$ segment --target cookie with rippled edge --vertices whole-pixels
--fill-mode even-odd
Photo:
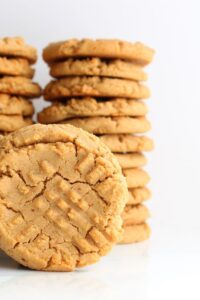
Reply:
[[[147,80],[147,74],[143,71],[142,67],[137,65],[132,62],[125,61],[117,59],[118,60],[105,60],[95,57],[96,58],[74,59],[68,59],[62,62],[52,63],[50,66],[50,76],[57,78],[68,76],[93,76],[108,77],[121,78],[133,80],[138,81],[142,81]]]
[[[114,153],[115,157],[116,157],[120,164],[121,168],[125,169],[130,168],[142,167],[142,166],[146,165],[147,161],[146,157],[141,153],[134,152],[136,153]]]
[[[36,62],[37,58],[37,52],[35,48],[26,44],[23,38],[19,37],[7,37],[0,39],[0,56],[10,57],[23,58],[27,59],[31,64]]]
[[[6,94],[22,96],[32,98],[41,96],[41,90],[40,86],[36,83],[32,82],[31,79],[23,77],[17,76],[16,77],[10,76],[3,76],[5,77],[0,77],[0,93],[4,93]]]
[[[143,224],[134,225],[124,226],[124,232],[121,239],[120,244],[127,244],[141,242],[149,238],[151,233],[151,231],[149,226],[147,223],[143,223]]]
[[[28,60],[19,58],[14,58],[0,57],[0,75],[15,76],[20,76],[30,78],[32,78],[34,74],[34,69],[31,68],[29,63]]]
[[[122,214],[123,224],[123,226],[135,225],[143,223],[148,219],[150,215],[149,211],[147,207],[141,204],[135,205],[131,205],[127,204]]]
[[[150,122],[144,117],[93,117],[90,117],[86,118],[75,118],[61,121],[60,123],[69,124],[83,129],[91,133],[96,134],[108,134],[129,133],[143,133],[149,131],[151,127]]]
[[[11,96],[7,94],[0,94],[0,115],[13,115],[32,116],[34,113],[34,108],[32,102],[22,97]]]
[[[99,100],[92,98],[74,98],[64,102],[60,102],[54,103],[50,106],[43,109],[38,115],[38,122],[46,124],[53,123],[72,118],[76,117],[103,116],[144,116],[148,111],[147,106],[141,101],[116,98],[117,99],[110,99],[107,101],[103,100]]]
[[[17,261],[23,265],[33,269],[49,271],[71,271],[78,267],[82,267],[98,261],[101,256],[106,254],[119,239],[121,235],[122,221],[121,217],[128,195],[127,187],[118,162],[108,148],[96,137],[82,130],[69,125],[37,125],[27,127],[8,135],[0,140],[0,248]]]
[[[131,60],[143,66],[148,64],[152,61],[154,54],[154,50],[143,44],[139,42],[132,43],[127,41],[123,41],[115,39],[99,39],[95,40],[89,39],[84,39],[80,40],[76,39],[71,39],[54,43],[50,43],[43,51],[43,59],[49,63],[61,60],[72,57],[92,57],[109,58]]]
[[[112,134],[108,135],[99,135],[99,137],[102,141],[104,143],[110,148],[112,152],[116,152],[121,153],[128,152],[133,153],[131,152],[151,151],[153,150],[154,146],[153,140],[148,137],[144,136],[137,136],[129,134]]]
[[[140,187],[138,188],[130,188],[128,189],[129,193],[129,197],[128,202],[127,204],[131,204],[134,205],[139,204],[151,198],[151,191],[146,187]]]
[[[120,79],[92,76],[94,77],[78,76],[72,77],[66,77],[56,80],[54,80],[47,84],[44,90],[44,97],[46,100],[53,101],[69,97],[88,97],[86,96],[95,97],[107,97],[111,98],[114,97],[121,98],[125,98],[144,99],[150,97],[150,90],[146,86],[139,83],[135,81]]]
[[[142,169],[136,168],[132,168],[128,169],[123,169],[122,171],[126,179],[128,188],[135,188],[142,187],[146,186],[149,182],[150,181],[150,177],[146,171]]]
[[[7,132],[12,132],[23,127],[25,127],[29,125],[33,124],[33,123],[32,119],[28,117],[24,117],[21,115],[1,115],[0,113],[0,131]]]

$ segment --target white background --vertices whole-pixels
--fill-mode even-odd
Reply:
[[[200,17],[200,5],[198,0],[148,0],[125,0],[121,1],[113,0],[73,0],[69,1],[25,0],[18,1],[0,0],[0,33],[1,37],[22,35],[28,43],[38,48],[40,57],[37,66],[36,79],[43,87],[49,79],[47,67],[41,60],[41,51],[49,42],[76,37],[109,38],[117,38],[133,41],[139,40],[156,49],[156,55],[153,63],[148,69],[150,79],[148,83],[152,91],[152,97],[147,101],[150,110],[149,117],[154,127],[150,134],[156,142],[156,149],[149,157],[149,164],[148,169],[152,177],[151,186],[154,196],[149,204],[152,214],[151,224],[153,229],[152,239],[148,242],[137,245],[116,247],[110,255],[103,259],[98,264],[74,273],[57,274],[28,271],[23,269],[7,258],[1,258],[0,265],[0,299],[30,299],[41,296],[45,299],[54,299],[59,297],[63,299],[118,299],[128,298],[139,299],[180,299],[180,297],[199,299],[200,255],[200,136],[199,132],[200,126]],[[37,110],[41,108],[44,102],[35,100]]]

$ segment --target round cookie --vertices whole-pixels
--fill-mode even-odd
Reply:
[[[29,62],[25,59],[18,58],[16,59],[12,58],[0,57],[0,75],[22,76],[25,77],[32,78],[34,74],[34,69],[31,68]]]
[[[78,99],[71,99],[61,103],[55,103],[48,107],[43,109],[38,115],[38,121],[45,124],[54,123],[67,119],[76,117],[103,116],[144,116],[148,110],[146,105],[142,102],[136,100],[120,99],[110,99],[109,101],[101,100],[97,100],[93,98],[82,98]]]
[[[145,156],[141,153],[137,153],[138,152],[134,153],[114,153],[115,156],[119,162],[120,165],[122,169],[133,168],[140,167],[144,166],[147,162],[147,160]]]
[[[123,227],[131,225],[135,225],[143,223],[149,218],[149,212],[148,208],[141,204],[137,204],[139,205],[126,205],[124,210],[122,214],[123,223]]]
[[[84,39],[80,40],[74,39],[63,41],[49,44],[43,51],[43,57],[45,61],[49,63],[65,59],[71,57],[91,57],[112,58],[116,58],[123,59],[132,60],[142,65],[146,65],[151,62],[154,54],[154,50],[150,48],[139,42],[132,43],[130,42],[118,40],[100,39],[95,40],[89,39]]]
[[[96,58],[76,59],[68,59],[62,62],[54,63],[50,65],[50,76],[57,78],[68,76],[93,76],[108,77],[121,78],[139,81],[147,80],[147,76],[141,67],[137,65],[132,62],[129,62],[121,60],[103,60],[99,58],[95,57]]]
[[[37,53],[36,49],[24,43],[26,42],[20,37],[13,37],[15,38],[5,37],[7,38],[0,39],[0,56],[13,57],[20,58],[24,58],[29,60],[29,63],[35,63],[37,59]]]
[[[144,187],[141,187],[137,188],[129,188],[129,198],[127,204],[134,205],[141,203],[144,201],[148,200],[151,196],[151,192],[148,188]]]
[[[110,148],[112,152],[116,152],[120,153],[127,152],[133,153],[131,152],[152,151],[154,146],[153,140],[145,136],[136,136],[128,134],[122,134],[114,135],[116,134],[112,134],[108,135],[102,135],[98,137]]]
[[[39,97],[41,94],[41,90],[40,86],[36,83],[34,83],[29,79],[24,77],[16,76],[18,77],[5,76],[1,78],[0,79],[0,93],[4,93],[8,94],[21,96],[28,97]]]
[[[124,227],[124,232],[122,238],[120,242],[120,244],[127,244],[139,242],[143,241],[149,238],[150,236],[151,231],[149,225],[145,223],[141,224],[135,225],[125,226]]]
[[[108,148],[96,137],[80,129],[67,125],[42,125],[38,124],[16,131],[0,140],[0,248],[20,263],[29,268],[48,271],[72,271],[77,267],[81,267],[95,262],[103,255],[105,255],[120,238],[122,222],[121,216],[127,199],[127,187],[118,162]]]
[[[106,134],[131,133],[142,133],[148,131],[151,127],[149,122],[146,118],[142,117],[135,117],[137,118],[131,117],[90,117],[86,118],[77,118],[61,121],[61,123],[67,123],[77,127],[79,127],[91,133],[96,134]]]
[[[128,188],[134,188],[143,187],[148,184],[149,180],[150,182],[150,177],[147,173],[147,172],[141,169],[135,168],[129,169],[123,169],[122,171],[126,179]]]
[[[90,77],[83,76],[81,77],[76,76],[74,77],[67,77],[48,83],[44,90],[44,98],[51,101],[60,99],[68,97],[83,97],[87,96],[96,97],[106,97],[129,98],[142,99],[150,97],[150,91],[147,87],[134,81],[122,79],[99,77],[94,76]]]
[[[9,96],[11,95],[5,94],[0,94],[0,116],[1,114],[6,115],[15,115],[32,116],[34,113],[34,108],[32,102],[28,100],[21,97]]]
[[[0,131],[11,132],[23,127],[33,124],[33,122],[31,118],[25,118],[21,115],[11,115],[13,116],[7,115],[0,115]]]

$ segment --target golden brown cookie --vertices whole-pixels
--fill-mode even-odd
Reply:
[[[147,207],[141,204],[135,205],[128,205],[130,204],[126,205],[124,210],[122,214],[123,223],[123,227],[131,225],[135,225],[143,223],[148,219],[150,215]]]
[[[147,172],[141,169],[137,168],[128,169],[124,169],[122,170],[127,182],[128,188],[134,188],[143,187],[148,184],[149,180],[150,182],[150,177]]]
[[[132,60],[138,63],[138,64],[145,65],[151,62],[154,54],[154,50],[150,48],[139,42],[132,43],[130,42],[118,40],[100,39],[95,40],[87,39],[78,40],[76,39],[72,39],[64,41],[49,44],[43,51],[43,57],[46,62],[53,62],[65,59],[71,57],[91,57],[112,58],[116,58],[123,59]]]
[[[121,168],[125,169],[132,168],[140,167],[144,166],[147,162],[147,160],[145,156],[141,153],[140,153],[134,152],[136,153],[114,153],[116,157],[120,164]]]
[[[95,57],[96,58],[76,59],[68,59],[64,61],[51,64],[50,69],[50,75],[57,78],[68,76],[93,76],[108,77],[121,78],[139,81],[147,80],[147,76],[141,67],[137,65],[132,62],[129,62],[121,60],[103,60],[99,58]]]
[[[11,96],[7,94],[0,94],[0,114],[7,115],[15,115],[32,116],[34,113],[34,108],[32,102],[24,98],[20,97]]]
[[[67,123],[77,127],[79,127],[91,133],[96,134],[105,134],[130,133],[142,133],[148,131],[151,127],[149,122],[146,118],[142,117],[135,117],[137,118],[131,117],[90,117],[86,118],[77,118],[61,121],[61,123]]]
[[[37,53],[36,49],[31,46],[27,45],[21,37],[13,37],[15,38],[5,37],[7,38],[0,39],[0,56],[10,57],[23,58],[28,59],[30,63],[35,63],[37,59]]]
[[[127,152],[134,152],[149,151],[153,150],[154,145],[153,140],[145,136],[136,136],[128,134],[122,134],[114,135],[116,134],[112,134],[108,135],[102,135],[98,137],[110,148],[112,152],[116,152],[120,153]]]
[[[13,116],[7,115],[0,115],[0,131],[11,132],[23,127],[33,124],[33,122],[31,118],[25,118],[21,115],[11,115]]]
[[[126,226],[124,228],[124,232],[122,238],[120,242],[120,244],[126,244],[140,242],[145,240],[149,238],[150,236],[151,231],[149,225],[145,223],[142,224]]]
[[[0,57],[0,75],[22,76],[25,77],[32,78],[34,74],[34,69],[31,68],[29,63],[26,59],[16,58],[17,59],[12,58]]]
[[[77,267],[81,267],[96,262],[101,256],[106,254],[119,239],[121,232],[122,221],[121,217],[127,197],[127,187],[118,162],[108,148],[95,136],[69,125],[42,125],[38,124],[16,131],[0,140],[0,248],[10,256],[23,265],[33,269],[52,271],[72,271]]]
[[[129,188],[129,197],[127,205],[128,204],[133,204],[135,205],[143,202],[144,201],[148,200],[151,196],[151,193],[149,189],[145,187],[141,187],[137,188]]]
[[[92,98],[85,98],[81,99],[71,99],[61,103],[55,103],[48,107],[43,109],[38,115],[38,121],[41,123],[46,123],[46,124],[59,122],[60,121],[76,117],[101,116],[144,116],[148,110],[146,105],[142,102],[135,100],[121,99],[115,98],[117,99],[111,99],[108,101],[103,100],[99,100]]]
[[[18,77],[5,76],[1,78],[0,79],[0,93],[6,93],[6,94],[22,96],[27,97],[39,97],[41,94],[41,90],[40,86],[36,83],[34,83],[29,79],[24,77],[16,76]]]
[[[147,87],[134,81],[122,79],[109,78],[101,77],[95,77],[76,76],[74,77],[67,77],[48,83],[44,90],[44,98],[51,101],[60,99],[68,97],[83,97],[87,96],[96,97],[106,97],[129,98],[142,99],[150,97],[150,92]]]

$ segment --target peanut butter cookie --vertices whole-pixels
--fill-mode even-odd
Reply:
[[[49,271],[72,271],[77,267],[81,267],[96,262],[101,256],[106,254],[119,239],[121,232],[122,221],[121,217],[127,198],[127,187],[118,162],[108,148],[96,137],[82,130],[69,125],[42,125],[38,124],[21,129],[0,139],[0,248],[24,266],[34,269]]]
[[[134,117],[136,118],[130,117],[90,117],[86,118],[77,118],[61,121],[61,123],[67,123],[77,127],[79,127],[91,133],[96,134],[108,134],[129,133],[140,133],[147,132],[151,127],[149,122],[146,118],[142,117]]]
[[[76,59],[68,59],[63,62],[59,62],[51,64],[50,69],[50,75],[57,78],[68,76],[93,76],[108,77],[121,78],[133,80],[138,81],[142,81],[147,80],[147,76],[141,67],[137,65],[132,62],[129,62],[121,60],[103,60],[99,58],[95,57],[96,58]]]
[[[31,68],[29,62],[25,59],[18,58],[16,59],[12,58],[0,57],[0,75],[22,76],[25,77],[32,78],[34,74],[34,69]]]
[[[82,98],[84,99],[78,98],[80,99],[71,99],[64,102],[55,103],[48,107],[43,109],[38,115],[38,121],[41,123],[46,123],[46,124],[59,122],[60,121],[76,117],[103,116],[144,116],[148,110],[146,105],[142,102],[135,100],[121,99],[115,98],[117,99],[111,99],[108,101],[103,100],[99,100],[92,98]]]
[[[13,37],[15,38],[5,37],[7,38],[0,39],[0,56],[10,57],[23,58],[28,59],[30,63],[35,63],[37,59],[37,53],[36,49],[29,45],[25,44],[24,39],[20,37]]]
[[[49,63],[65,59],[71,57],[92,57],[111,58],[115,58],[131,60],[141,65],[145,65],[149,64],[152,60],[154,54],[154,50],[150,48],[139,42],[132,43],[125,41],[118,40],[100,39],[95,40],[87,39],[78,40],[76,39],[71,39],[69,40],[63,41],[49,44],[43,51],[43,57],[45,61]]]
[[[1,115],[0,113],[0,131],[11,132],[26,126],[33,124],[33,122],[31,118],[25,118],[21,115],[11,115],[13,116],[7,115]]]
[[[128,188],[134,188],[143,187],[149,183],[150,179],[150,177],[146,171],[138,168],[134,168],[130,169],[124,169],[122,170],[127,182]]]
[[[143,223],[143,224],[134,225],[124,226],[124,232],[122,238],[120,242],[120,244],[126,244],[140,242],[145,240],[149,238],[151,233],[150,228],[147,223]]]
[[[140,167],[144,166],[147,162],[147,160],[145,156],[141,153],[134,152],[136,153],[115,153],[115,156],[119,162],[122,169],[124,169]]]
[[[32,116],[34,113],[34,108],[31,101],[28,100],[24,98],[20,97],[11,96],[7,94],[0,94],[0,114],[7,115],[15,115]]]
[[[123,226],[135,225],[143,223],[149,218],[149,211],[147,207],[141,204],[137,204],[139,205],[126,205],[124,210],[122,214],[123,224]]]
[[[36,83],[33,83],[30,79],[23,77],[18,76],[16,77],[6,76],[1,78],[0,79],[0,93],[4,93],[6,94],[22,96],[27,97],[39,97],[41,94],[41,90],[40,86]]]
[[[144,201],[148,200],[151,196],[151,194],[150,190],[146,187],[141,187],[137,188],[129,188],[129,197],[127,205],[128,204],[135,204],[135,205],[143,202]]]
[[[153,150],[154,144],[153,145],[153,140],[145,136],[136,136],[128,134],[112,134],[108,135],[102,135],[98,137],[102,140],[103,144],[104,143],[110,148],[112,152],[116,152],[120,153],[127,152],[132,152],[149,151]]]
[[[120,79],[100,77],[92,76],[94,77],[87,77],[83,76],[81,77],[76,76],[74,77],[67,77],[48,83],[44,90],[44,98],[51,101],[60,99],[68,97],[83,97],[87,96],[96,97],[106,97],[129,98],[142,99],[150,97],[150,91],[147,87],[135,81]]]

